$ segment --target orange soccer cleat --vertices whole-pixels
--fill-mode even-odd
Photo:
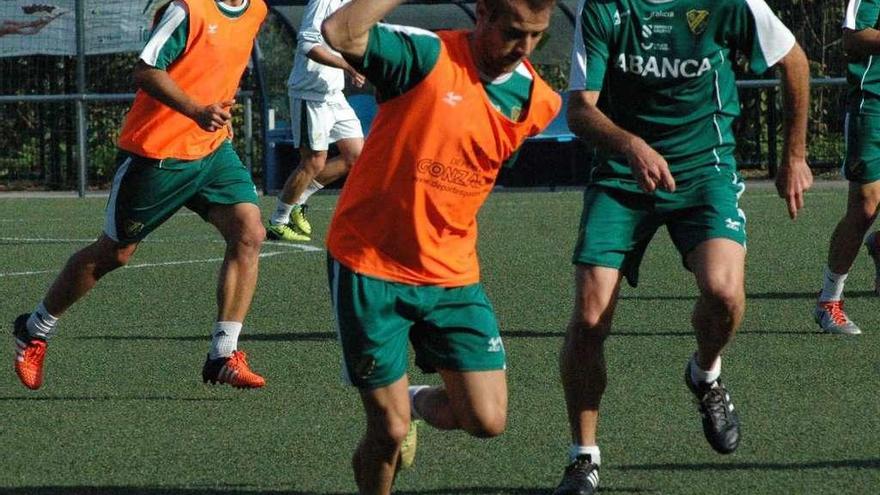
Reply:
[[[13,326],[13,334],[15,342],[15,370],[21,382],[28,388],[32,390],[40,389],[43,379],[43,366],[47,345],[46,341],[29,335],[26,324],[30,315],[26,313],[18,316],[15,320]]]
[[[213,359],[207,358],[203,367],[202,374],[204,383],[226,383],[231,385],[236,388],[260,388],[266,385],[265,379],[251,370],[248,365],[246,355],[243,351],[234,351],[230,357]]]

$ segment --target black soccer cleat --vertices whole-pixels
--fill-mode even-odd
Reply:
[[[704,434],[711,447],[720,454],[729,454],[737,449],[740,438],[740,423],[729,393],[721,382],[717,380],[710,384],[694,384],[691,379],[690,366],[690,361],[685,370],[685,381],[690,391],[694,394],[702,420]]]
[[[588,453],[580,455],[566,467],[563,477],[561,481],[553,493],[553,495],[592,495],[598,492],[599,474],[599,465],[592,462],[591,457]]]

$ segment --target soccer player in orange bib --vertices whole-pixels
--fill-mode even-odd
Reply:
[[[174,0],[156,14],[157,21],[134,70],[134,79],[139,89],[120,134],[118,164],[106,210],[103,234],[93,243],[73,254],[33,313],[20,315],[13,324],[16,349],[15,369],[22,383],[31,390],[41,387],[47,343],[55,332],[58,319],[68,308],[88,293],[104,275],[127,264],[143,239],[185,205],[216,227],[226,242],[225,256],[220,272],[217,293],[218,306],[210,350],[202,371],[204,382],[226,383],[239,388],[260,388],[266,380],[249,369],[245,354],[237,349],[237,341],[255,289],[260,248],[265,235],[260,216],[254,183],[231,145],[230,108],[259,29],[268,11],[263,0]]]
[[[415,441],[412,418],[420,418],[437,429],[460,430],[481,438],[499,436],[506,427],[507,401],[505,352],[493,310],[481,284],[476,250],[477,212],[493,188],[499,169],[525,139],[541,132],[558,112],[561,100],[525,60],[548,27],[555,0],[477,0],[475,30],[435,32],[377,23],[403,1],[399,0],[354,0],[329,17],[323,24],[324,39],[376,87],[379,109],[361,155],[343,189],[328,233],[328,272],[342,350],[345,379],[359,389],[366,414],[366,432],[354,454],[353,465],[360,494],[390,494],[396,468],[411,462]],[[439,371],[444,385],[437,387],[410,387],[406,372],[409,341],[415,349],[416,362],[424,371]]]

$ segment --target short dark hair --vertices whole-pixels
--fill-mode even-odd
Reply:
[[[509,12],[509,4],[512,2],[523,2],[527,4],[530,10],[534,12],[541,11],[555,6],[557,0],[482,0],[488,14],[489,20],[493,21],[503,14]]]

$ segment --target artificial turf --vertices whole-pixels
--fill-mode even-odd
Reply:
[[[337,196],[314,197],[311,212],[316,235],[310,249],[266,243],[258,287],[241,342],[254,368],[268,378],[267,388],[250,392],[202,384],[200,374],[215,310],[215,280],[224,247],[217,234],[194,214],[178,214],[143,242],[129,268],[108,275],[88,297],[65,314],[48,352],[45,386],[35,393],[22,388],[12,370],[12,341],[7,336],[8,362],[0,373],[0,493],[50,495],[98,494],[183,495],[256,493],[335,494],[355,492],[348,458],[364,426],[357,393],[340,383],[339,353],[329,303],[322,238]],[[694,347],[689,321],[696,288],[663,230],[646,253],[638,289],[623,288],[607,350],[610,382],[601,415],[602,492],[683,494],[880,493],[880,314],[873,290],[874,267],[862,251],[847,283],[847,310],[866,333],[855,338],[819,334],[811,314],[827,250],[827,240],[844,205],[844,189],[818,186],[797,222],[789,221],[782,201],[767,187],[752,187],[741,200],[748,217],[747,312],[740,333],[724,357],[724,378],[742,418],[743,440],[737,453],[717,456],[703,440],[698,414],[682,381],[683,366]],[[509,425],[504,436],[487,441],[421,428],[416,467],[398,476],[398,494],[548,494],[559,480],[566,457],[568,431],[556,360],[573,299],[571,254],[580,211],[580,192],[495,192],[480,214],[480,249],[484,283],[498,313],[509,361]],[[104,198],[1,198],[0,205],[0,316],[8,329],[13,317],[34,307],[68,256],[101,232]],[[412,372],[413,382],[437,383],[437,377]],[[274,205],[274,198],[262,198],[264,217]]]

